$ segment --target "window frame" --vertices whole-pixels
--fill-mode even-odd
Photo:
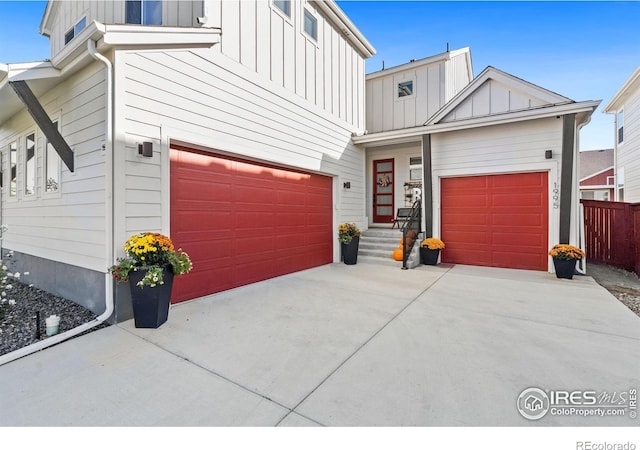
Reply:
[[[8,198],[12,200],[17,200],[18,194],[18,149],[19,137],[8,144],[8,183],[5,184],[8,186],[9,194]],[[12,176],[13,170],[15,167],[15,192],[12,191],[12,183],[14,182]],[[13,154],[15,160],[12,164],[12,154]]]
[[[402,101],[415,98],[416,94],[416,82],[415,78],[411,77],[411,78],[400,80],[396,80],[395,85],[395,101]],[[410,83],[411,83],[411,94],[402,96],[400,96],[400,85]]]
[[[624,143],[624,108],[618,111],[616,115],[616,138],[617,144],[621,144]]]
[[[161,0],[124,0],[124,16],[125,24],[137,25],[150,26],[163,26],[165,22],[165,18],[164,15],[165,11],[164,2]],[[160,6],[160,23],[145,23],[146,20],[144,4],[150,2],[157,2]],[[132,2],[140,2],[140,22],[128,22],[128,5]]]
[[[316,15],[306,7],[302,7],[302,32],[305,37],[312,42],[317,45],[318,43],[319,30],[318,23],[318,19]],[[315,36],[307,31],[306,27],[307,21],[306,22],[307,16],[313,21],[314,26],[312,31],[315,31]]]
[[[284,17],[288,20],[292,20],[293,12],[293,2],[290,0],[271,0],[270,4],[272,7],[272,9]],[[288,5],[288,11],[286,11],[281,7],[281,3]]]
[[[21,137],[24,145],[22,153],[23,177],[22,190],[22,199],[32,199],[37,197],[38,181],[38,176],[37,172],[38,166],[38,147],[37,142],[38,136],[35,129],[26,133]],[[30,136],[33,136],[33,167],[32,171],[33,181],[33,189],[32,193],[28,193],[28,180],[29,170],[28,162],[29,164],[27,141]]]
[[[64,34],[65,45],[69,44],[80,32],[86,28],[86,23],[87,17],[85,14],[80,20]]]
[[[61,195],[62,164],[62,160],[57,152],[46,138],[44,138],[43,153],[43,196],[50,197],[57,197]],[[51,146],[53,151],[52,152],[56,157],[58,162],[57,167],[57,178],[58,188],[54,191],[47,190],[49,171],[48,173],[49,157],[49,146]],[[52,122],[60,131],[60,119],[56,117],[52,117]]]

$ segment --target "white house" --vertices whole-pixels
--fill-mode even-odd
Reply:
[[[616,184],[615,201],[640,202],[640,65],[620,88],[604,108],[603,112],[615,115],[614,125],[615,129],[614,151]]]
[[[469,49],[454,50],[365,76],[365,61],[375,50],[332,0],[156,1],[53,1],[47,4],[40,31],[51,39],[51,59],[45,62],[0,64],[1,223],[8,225],[1,246],[14,251],[18,263],[30,269],[34,284],[100,312],[115,297],[115,322],[131,317],[128,288],[114,283],[106,270],[123,253],[122,244],[134,233],[154,230],[168,235],[193,258],[194,270],[174,282],[174,303],[292,272],[341,260],[336,231],[341,222],[356,222],[361,228],[390,227],[395,209],[420,195],[426,234],[442,237],[446,243],[443,261],[491,266],[552,270],[546,251],[557,242],[578,243],[577,134],[600,102],[576,102],[490,67],[474,78]]]
[[[473,79],[468,49],[460,49],[367,75],[367,133],[354,137],[354,142],[366,149],[367,195],[368,225],[386,227],[398,206],[405,206],[407,197],[414,192],[421,194],[426,235],[441,237],[447,245],[442,254],[442,262],[553,271],[552,263],[548,255],[549,248],[558,242],[579,245],[578,150],[578,132],[589,120],[599,101],[576,102],[489,66]]]
[[[193,258],[194,271],[176,280],[173,301],[180,301],[319,265],[339,261],[337,225],[345,221],[365,223],[364,180],[364,151],[351,143],[351,134],[362,134],[365,128],[364,62],[375,50],[332,0],[156,1],[53,1],[47,3],[40,30],[51,42],[51,61],[0,65],[0,144],[3,173],[1,216],[8,229],[2,242],[3,248],[14,250],[17,263],[30,268],[35,285],[84,305],[96,312],[104,310],[105,298],[116,297],[115,320],[131,317],[127,286],[114,286],[106,270],[123,251],[122,245],[130,235],[143,231],[159,231],[168,235]]]

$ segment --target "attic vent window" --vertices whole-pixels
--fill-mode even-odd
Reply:
[[[78,21],[65,35],[65,45],[67,44],[86,27],[86,17],[84,17]]]
[[[411,81],[407,81],[398,83],[398,98],[407,97],[413,95],[414,91],[413,88],[413,80],[409,80]]]
[[[273,0],[273,5],[277,7],[280,11],[290,18],[291,16],[291,0]]]
[[[126,0],[126,23],[129,24],[154,25],[162,25],[162,0]]]

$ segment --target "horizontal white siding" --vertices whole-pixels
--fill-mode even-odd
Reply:
[[[640,202],[640,89],[625,102],[624,109],[624,140],[622,144],[618,144],[618,169],[624,168],[624,202]]]
[[[102,149],[105,127],[105,79],[103,67],[96,62],[54,88],[39,99],[52,119],[58,121],[61,133],[75,153],[75,172],[71,173],[62,162],[60,193],[45,193],[45,151],[46,139],[25,109],[0,127],[0,145],[4,178],[2,194],[2,223],[8,225],[9,231],[4,234],[3,247],[31,255],[99,271],[105,272],[105,232],[104,153]],[[36,195],[24,196],[24,136],[34,129],[36,133]],[[8,144],[19,139],[19,155],[17,168],[18,192],[16,197],[9,197],[9,165]]]
[[[224,0],[205,0],[205,9],[210,25],[222,28],[221,44],[214,49],[276,84],[296,94],[359,129],[364,129],[364,59],[345,39],[342,32],[323,16],[313,3],[305,0],[291,2],[291,18],[285,16],[268,0],[256,0],[228,1]],[[313,40],[304,33],[303,18],[305,7],[317,20],[318,40]]]
[[[133,233],[145,230],[163,230],[168,222],[168,183],[163,179],[169,156],[162,154],[163,139],[171,138],[194,143],[239,156],[331,175],[338,176],[340,188],[334,201],[339,205],[338,221],[355,221],[364,226],[364,152],[351,144],[350,137],[355,128],[281,87],[275,86],[250,69],[213,50],[193,52],[187,51],[164,52],[160,51],[119,53],[117,59],[119,68],[121,113],[117,128],[122,134],[122,160],[116,166],[116,173],[121,172],[122,188],[120,193],[126,205],[120,212],[121,220],[117,220],[116,239],[124,239]],[[136,144],[145,140],[154,142],[154,158],[138,158]],[[351,181],[351,190],[342,190],[342,181]]]

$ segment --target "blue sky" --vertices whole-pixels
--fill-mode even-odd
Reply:
[[[594,2],[572,1],[568,2],[450,1],[383,1],[354,0],[337,2],[378,51],[377,55],[367,61],[367,72],[379,70],[384,62],[386,68],[446,51],[447,42],[454,49],[470,46],[475,75],[490,65],[575,100],[603,100],[601,107],[594,113],[592,121],[581,133],[581,149],[613,148],[613,117],[601,113],[602,108],[640,63],[640,2]],[[48,40],[37,33],[45,3],[41,1],[0,1],[0,62],[7,63],[46,59],[49,55]]]

